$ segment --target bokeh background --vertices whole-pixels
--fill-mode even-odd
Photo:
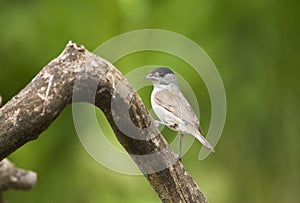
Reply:
[[[201,145],[195,142],[183,159],[183,163],[212,203],[298,202],[300,197],[300,126],[299,90],[300,26],[300,1],[294,0],[281,1],[277,0],[218,1],[188,0],[184,1],[150,0],[93,0],[83,1],[69,0],[61,1],[31,0],[27,1],[15,0],[0,0],[0,92],[5,103],[19,91],[51,60],[61,52],[69,40],[82,44],[91,51],[107,40],[122,33],[138,29],[152,28],[170,30],[184,35],[196,42],[207,52],[216,65],[223,79],[227,94],[228,110],[226,125],[222,136],[216,148],[217,153],[202,161],[197,159]],[[77,203],[110,202],[161,202],[144,177],[119,174],[100,165],[85,151],[76,134],[72,119],[71,106],[69,106],[39,139],[25,145],[9,157],[17,166],[38,172],[38,183],[32,191],[7,191],[4,196],[10,202],[50,202]],[[125,74],[140,66],[152,64],[161,64],[169,66],[188,79],[198,99],[201,112],[201,121],[204,131],[208,129],[210,118],[210,103],[208,94],[201,78],[195,77],[190,66],[177,58],[166,54],[151,52],[144,52],[130,55],[114,64]],[[138,91],[150,109],[149,101],[151,86]],[[169,142],[173,139],[172,131],[164,130],[163,133]],[[112,133],[107,133],[107,137],[118,146]],[[101,112],[97,112],[102,123]]]

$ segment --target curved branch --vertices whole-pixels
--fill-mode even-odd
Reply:
[[[86,50],[83,46],[79,46],[74,43],[69,42],[62,54],[45,66],[37,76],[19,93],[0,109],[0,160],[4,158],[27,142],[36,139],[54,120],[67,105],[73,102],[88,102],[96,105],[103,111],[116,135],[119,141],[129,154],[143,173],[163,202],[207,202],[203,194],[198,187],[177,157],[172,151],[153,123],[151,116],[138,95],[126,79],[113,65],[96,55]],[[131,122],[141,131],[129,131],[133,135],[128,136],[121,127],[130,126]],[[112,109],[112,100],[117,101],[116,109]],[[147,156],[155,153],[159,154],[159,157]],[[79,95],[74,101],[74,94]],[[158,165],[162,170],[157,170]]]

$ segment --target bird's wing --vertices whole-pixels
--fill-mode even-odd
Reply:
[[[180,91],[181,90],[175,90],[174,93],[171,91],[164,89],[165,90],[158,91],[155,95],[154,100],[158,103],[164,108],[173,114],[184,123],[189,124],[193,126],[197,129],[199,128],[199,121],[197,117],[192,109],[190,105],[184,96]]]

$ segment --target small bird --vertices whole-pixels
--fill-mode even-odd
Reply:
[[[159,124],[165,125],[171,129],[178,132],[180,136],[180,142],[178,158],[181,159],[181,151],[182,141],[184,134],[191,134],[198,140],[208,149],[212,152],[214,152],[214,149],[211,145],[199,131],[199,121],[187,100],[180,90],[177,81],[176,76],[173,71],[164,67],[160,67],[155,69],[149,74],[145,76],[145,79],[150,79],[154,86],[153,90],[151,94],[151,102],[152,108],[155,113],[160,121],[155,121]]]

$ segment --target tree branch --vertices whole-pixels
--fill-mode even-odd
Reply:
[[[23,169],[16,168],[13,164],[6,159],[5,159],[0,162],[0,181],[1,179],[0,186],[0,192],[10,189],[15,189],[28,190],[32,188],[35,184],[37,179],[37,176],[35,172],[23,170]]]
[[[37,179],[37,175],[35,172],[29,171],[23,170],[25,169],[20,169],[16,167],[10,162],[6,159],[0,161],[0,203],[5,203],[3,196],[3,191],[5,191],[9,189],[13,189],[28,190],[34,187],[35,184]]]
[[[203,203],[207,202],[203,194],[198,187],[177,157],[170,148],[155,126],[153,121],[149,113],[136,92],[126,79],[113,65],[96,55],[86,50],[83,46],[79,46],[74,43],[69,42],[62,54],[45,66],[37,76],[19,93],[0,109],[0,160],[6,157],[27,142],[36,139],[49,126],[65,107],[65,106],[74,102],[88,102],[97,106],[103,111],[116,135],[119,141],[129,154],[143,173],[163,202],[199,202]]]

